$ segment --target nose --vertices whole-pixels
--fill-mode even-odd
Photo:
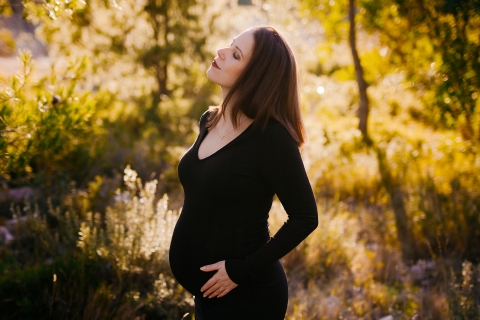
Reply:
[[[219,57],[219,58],[223,60],[224,58],[225,60],[225,50],[228,48],[221,48],[217,50],[217,54]]]

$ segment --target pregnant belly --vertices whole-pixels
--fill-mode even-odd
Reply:
[[[248,227],[242,228],[240,222],[233,219],[226,221],[208,221],[205,219],[198,221],[192,213],[184,209],[175,227],[169,253],[170,266],[173,274],[179,283],[193,295],[200,295],[200,288],[217,272],[204,272],[200,270],[202,266],[215,263],[219,261],[230,259],[242,258],[258,249],[258,247],[267,242],[269,235],[266,227],[255,233],[255,236],[250,236]],[[252,238],[257,241],[245,241]]]
[[[178,220],[174,230],[170,247],[169,256],[170,266],[173,274],[179,283],[187,290],[194,295],[200,295],[200,289],[216,272],[204,272],[200,270],[202,266],[215,263],[230,258],[223,253],[219,253],[218,246],[214,245],[219,241],[212,241],[209,223],[193,221],[188,214],[184,210]],[[222,244],[227,244],[224,240]]]

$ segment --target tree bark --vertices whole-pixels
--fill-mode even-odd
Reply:
[[[159,77],[159,83],[158,81],[159,91],[160,95],[169,95],[168,88],[167,90],[168,73],[167,69],[169,64],[170,54],[166,53],[168,54],[163,55],[163,60],[160,64],[160,73],[161,77]],[[169,24],[169,14],[168,10],[165,10],[164,21],[164,50],[168,52],[169,42],[168,35],[170,31]]]
[[[172,3],[164,0],[160,5],[154,0],[149,0],[145,10],[149,16],[149,21],[153,30],[153,39],[155,40],[158,50],[155,50],[150,58],[149,64],[152,63],[152,67],[154,71],[157,88],[153,102],[155,106],[160,102],[160,95],[169,95],[169,92],[167,88],[168,78],[168,66],[170,59],[170,54],[168,50],[169,45],[168,34],[170,30],[169,27],[169,16]]]
[[[416,261],[418,258],[418,252],[413,233],[411,224],[407,215],[404,203],[404,195],[399,181],[393,177],[387,163],[385,152],[377,146],[375,149],[380,173],[383,186],[385,187],[390,198],[395,218],[395,223],[397,231],[397,237],[400,243],[403,259],[406,263]]]
[[[23,1],[21,0],[8,0],[9,3],[13,12],[14,16],[20,19],[24,18],[23,17]]]
[[[358,84],[360,101],[359,106],[358,112],[359,122],[359,129],[361,132],[364,139],[368,139],[368,133],[367,129],[369,109],[369,102],[367,94],[367,84],[364,78],[364,74],[363,70],[357,50],[356,45],[355,22],[355,0],[349,0],[349,22],[350,26],[349,31],[349,42],[351,49],[354,64],[355,68],[356,78]]]
[[[400,243],[404,261],[409,262],[414,262],[417,258],[417,249],[415,242],[411,225],[408,219],[404,203],[404,197],[400,182],[396,178],[392,176],[384,151],[377,146],[376,151],[379,168],[383,186],[385,187],[389,196],[394,213],[397,232],[397,237]],[[368,85],[364,79],[364,74],[356,46],[355,19],[355,0],[349,0],[349,41],[352,53],[359,93],[360,100],[358,112],[359,122],[359,128],[365,141],[371,145],[371,141],[368,135],[368,128],[369,102],[367,92]]]
[[[167,89],[167,65],[166,61],[159,61],[157,68],[157,76],[158,94],[161,95],[168,95],[169,93]]]

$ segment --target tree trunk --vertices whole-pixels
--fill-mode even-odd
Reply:
[[[353,60],[355,68],[356,78],[358,84],[360,101],[359,106],[358,112],[359,122],[359,129],[361,132],[364,139],[368,139],[367,123],[368,119],[369,109],[369,102],[367,94],[367,84],[364,79],[364,74],[363,70],[358,54],[356,46],[355,25],[355,0],[349,0],[349,21],[350,25],[349,32],[349,41],[352,53]]]
[[[417,249],[410,221],[408,219],[404,203],[404,197],[400,182],[395,179],[391,174],[390,169],[388,166],[385,152],[378,147],[375,147],[382,183],[389,195],[394,213],[397,232],[397,237],[400,243],[404,262],[413,262],[417,260]]]
[[[157,67],[157,79],[158,91],[159,95],[168,95],[169,93],[167,89],[167,63],[164,61],[160,61],[158,66]]]
[[[464,140],[473,140],[475,136],[475,132],[474,127],[473,127],[471,118],[470,113],[467,109],[474,110],[474,106],[470,106],[466,107],[463,107],[462,105],[462,109],[466,111],[464,111],[465,119],[465,123],[461,125],[460,129],[462,136]],[[472,103],[475,103],[474,99]],[[467,94],[470,92],[466,92]]]
[[[168,74],[167,70],[170,58],[170,54],[168,53],[164,55],[159,67],[160,71],[161,78],[159,78],[159,91],[160,95],[170,95],[167,88]],[[164,24],[164,50],[168,52],[169,42],[168,36],[170,31],[169,24],[169,12],[165,10],[164,19],[165,19]]]
[[[397,232],[397,237],[400,243],[404,261],[409,262],[414,262],[417,258],[417,250],[415,243],[412,229],[408,219],[404,203],[404,197],[400,182],[395,179],[391,174],[384,151],[378,147],[375,147],[382,183],[389,195],[394,213]],[[358,54],[356,46],[355,27],[355,0],[349,0],[349,21],[350,25],[349,32],[349,39],[359,91],[360,102],[358,111],[359,123],[359,128],[365,141],[369,144],[372,143],[368,135],[367,129],[369,109],[369,102],[367,94],[367,84],[364,78],[364,72]]]
[[[149,0],[145,10],[149,16],[149,21],[153,30],[153,38],[156,42],[155,46],[157,47],[153,52],[152,56],[149,58],[148,65],[152,67],[154,71],[155,79],[157,85],[157,89],[154,95],[153,103],[155,107],[160,101],[162,95],[169,95],[169,92],[167,88],[168,78],[168,66],[170,59],[168,34],[170,30],[169,25],[169,16],[172,3],[168,1],[162,1],[160,4],[154,0]]]
[[[22,0],[8,0],[8,1],[10,5],[14,16],[20,19],[23,19],[23,5]]]

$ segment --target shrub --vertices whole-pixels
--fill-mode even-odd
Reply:
[[[70,64],[63,75],[52,75],[38,81],[31,80],[34,66],[30,53],[21,51],[22,71],[7,81],[0,79],[0,158],[0,174],[6,181],[10,187],[29,185],[42,185],[46,187],[54,186],[61,190],[73,179],[78,180],[86,175],[94,159],[100,155],[105,141],[104,131],[96,116],[96,101],[88,91],[80,92],[77,88],[81,83],[82,75],[87,65],[86,59]]]
[[[182,315],[192,311],[193,301],[191,295],[180,287],[171,274],[168,263],[168,250],[171,237],[178,215],[177,211],[168,210],[168,199],[165,195],[159,202],[155,200],[157,180],[147,182],[144,187],[135,171],[127,167],[124,174],[125,191],[117,191],[114,204],[106,209],[105,219],[100,213],[88,213],[84,218],[74,211],[74,205],[65,211],[51,206],[46,214],[42,214],[36,206],[30,206],[27,202],[23,208],[12,208],[14,218],[9,226],[15,239],[0,250],[1,259],[0,266],[0,307],[2,311],[1,319],[133,319],[137,317],[160,319],[180,319]]]

